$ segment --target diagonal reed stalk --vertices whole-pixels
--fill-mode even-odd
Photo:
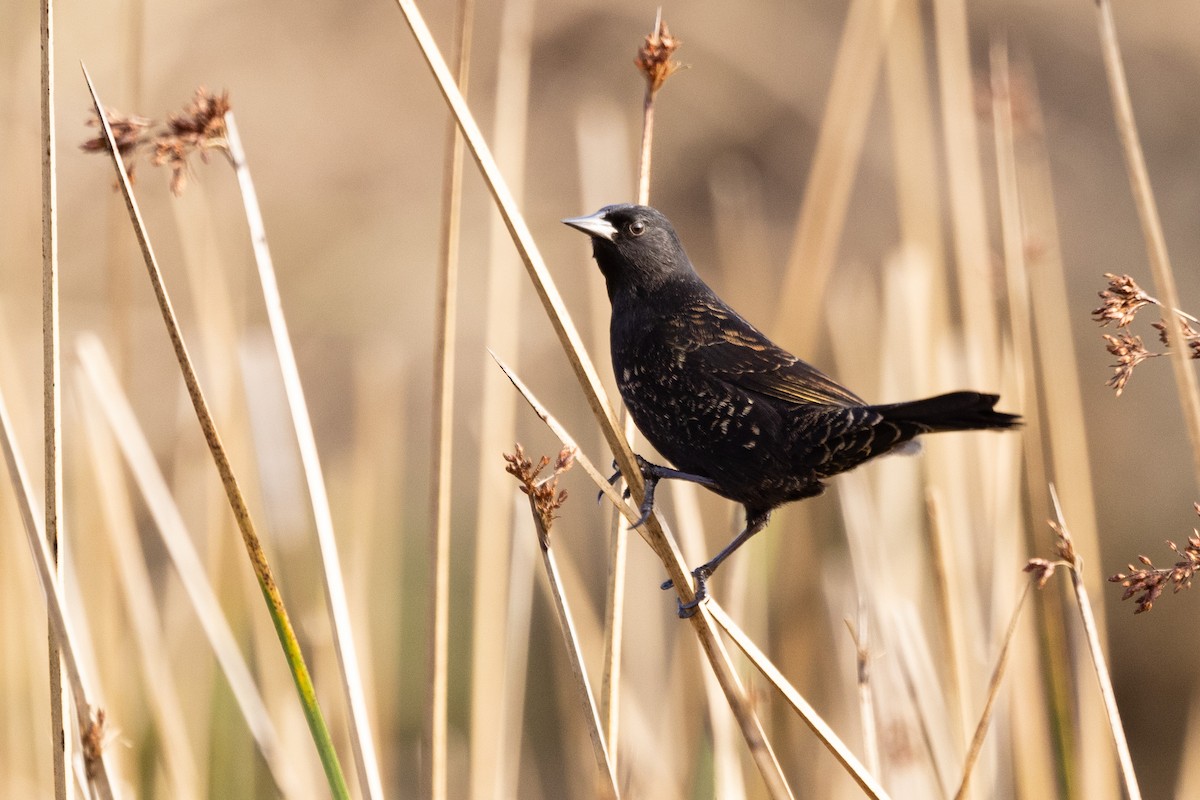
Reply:
[[[87,400],[99,408],[119,447],[187,597],[193,608],[237,705],[282,797],[302,797],[303,792],[281,746],[279,735],[221,606],[215,590],[206,574],[205,567],[146,438],[100,341],[94,335],[84,335],[78,341],[76,347],[89,395]]]
[[[450,599],[450,531],[452,503],[451,484],[452,467],[458,270],[462,196],[463,142],[457,126],[451,118],[447,123],[445,158],[443,176],[441,249],[438,275],[432,410],[431,517],[434,523],[430,543],[430,599],[428,609],[428,691],[426,713],[426,734],[429,738],[428,759],[429,796],[435,800],[447,798],[447,716],[449,679]],[[457,54],[456,79],[460,91],[467,92],[474,10],[474,0],[458,0],[455,50]]]
[[[132,507],[132,500],[113,440],[98,404],[87,402],[78,405],[82,415],[86,444],[95,479],[103,528],[117,572],[125,612],[130,623],[130,638],[138,659],[146,705],[158,736],[166,787],[171,797],[180,800],[195,800],[200,797],[203,787],[187,725],[188,720],[167,655],[169,650],[164,633],[162,615],[155,595],[154,582],[146,561]]]
[[[454,78],[413,0],[396,1],[431,71],[466,138],[466,142],[501,213],[551,323],[601,429],[636,500],[640,501],[644,489],[631,449],[621,434],[597,373],[544,262],[465,101],[455,85]],[[773,797],[791,797],[791,793],[757,716],[748,702],[743,687],[714,628],[710,617],[702,611],[691,618],[691,623],[725,693],[751,753]],[[667,537],[654,514],[640,532],[662,562],[681,599],[687,603],[695,597],[691,577],[675,542]]]
[[[1025,582],[1012,613],[988,687],[984,705],[964,762],[962,778],[954,800],[962,800],[966,798],[973,772],[982,751],[995,703],[998,698],[1010,652],[1025,601],[1029,593],[1030,583]]]
[[[61,381],[60,350],[56,160],[53,0],[41,0],[41,87],[40,98],[41,120],[42,260],[43,422],[44,450],[44,513],[46,541],[60,582],[64,575],[59,555],[59,523],[62,511],[61,414]],[[49,705],[54,791],[55,800],[66,800],[73,794],[68,774],[72,756],[72,739],[65,727],[66,689],[56,636],[51,631],[48,642]]]
[[[164,283],[105,112],[87,70],[82,68],[110,154],[157,301],[196,415],[218,471],[229,502],[297,689],[298,695],[332,793],[339,800],[350,796],[327,725],[319,707],[314,686],[277,584],[256,531],[244,497],[201,388]]]
[[[382,800],[383,792],[374,742],[367,714],[366,703],[329,501],[315,438],[285,317],[260,206],[234,117],[232,111],[225,113],[227,152],[238,181],[263,294],[269,327],[281,372],[284,389],[308,490],[320,554],[322,580],[339,670],[340,685],[350,716],[350,738],[362,794],[368,800]]]
[[[525,458],[519,443],[513,455],[504,456],[509,465],[507,471],[523,483],[549,586],[558,619],[588,734],[599,775],[596,794],[601,798],[616,800],[620,797],[614,764],[607,747],[599,712],[591,687],[575,622],[564,590],[563,581],[551,543],[551,529],[554,511],[565,498],[565,493],[557,494],[557,476],[570,467],[573,453],[569,446],[563,448],[550,477],[538,481],[538,474],[550,461],[544,457],[536,467]]]
[[[88,784],[101,800],[112,800],[117,797],[104,748],[104,711],[94,703],[95,691],[76,656],[78,639],[73,632],[64,605],[58,570],[44,534],[43,526],[35,513],[35,500],[17,445],[15,434],[5,401],[0,394],[0,442],[35,567],[45,597],[51,638],[63,666],[62,680],[74,703]],[[70,771],[65,771],[62,777],[64,785],[70,785]],[[67,747],[64,743],[57,743],[55,749],[60,752]],[[64,770],[69,770],[69,764],[63,764]]]
[[[1076,551],[1066,524],[1055,488],[1051,484],[1050,491],[1057,523],[1054,527],[1059,537],[1059,550],[1068,566],[1091,662],[1097,679],[1115,749],[1126,794],[1129,800],[1141,800],[1142,796],[1133,766],[1128,744],[1117,706],[1111,678],[1101,646],[1099,631],[1083,578],[1082,559]]]
[[[1101,51],[1112,99],[1117,130],[1124,154],[1134,201],[1142,228],[1157,295],[1165,307],[1173,309],[1182,307],[1167,250],[1165,238],[1135,121],[1112,11],[1111,0],[1096,0]],[[1200,386],[1189,360],[1188,347],[1176,346],[1170,348],[1179,401],[1189,436],[1195,481],[1200,485]]]

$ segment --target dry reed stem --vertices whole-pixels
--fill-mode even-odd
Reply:
[[[953,541],[949,534],[949,527],[940,493],[934,485],[926,488],[926,504],[931,555],[931,569],[936,593],[939,625],[944,646],[944,657],[949,663],[943,672],[948,700],[947,704],[954,717],[951,723],[957,736],[955,744],[965,743],[965,733],[969,724],[963,690],[969,685],[969,677],[965,671],[966,626],[959,598],[964,596],[960,581],[962,577],[952,562]]]
[[[432,413],[432,452],[430,500],[433,525],[429,545],[429,584],[427,665],[426,734],[429,743],[427,772],[432,800],[444,800],[447,796],[449,651],[450,629],[450,567],[453,439],[459,244],[461,221],[463,154],[462,136],[452,118],[447,121],[443,172],[439,267],[437,285]],[[467,94],[474,9],[474,0],[457,0],[455,25],[456,79],[460,91]]]
[[[990,724],[993,708],[999,694],[1012,643],[1015,636],[1020,617],[1031,584],[1027,581],[1023,586],[1014,609],[998,655],[996,664],[989,682],[985,703],[964,761],[962,779],[954,800],[961,800],[966,797],[973,771],[982,749]]]
[[[62,680],[74,703],[82,746],[85,775],[81,785],[92,787],[101,800],[112,800],[117,797],[104,748],[105,711],[92,703],[95,693],[76,655],[78,638],[73,631],[63,603],[62,591],[57,575],[58,569],[45,537],[43,527],[34,510],[35,502],[4,398],[0,394],[0,443],[4,456],[36,572],[45,597],[50,633],[63,667]],[[69,772],[64,772],[63,783],[70,786]],[[56,743],[56,750],[65,749],[65,743]],[[69,769],[70,764],[63,764],[64,770]]]
[[[551,533],[555,511],[566,498],[566,491],[557,492],[557,477],[571,467],[574,453],[569,446],[563,446],[550,478],[539,479],[540,471],[551,462],[544,456],[537,466],[526,460],[519,443],[514,454],[504,456],[509,463],[507,471],[523,483],[522,488],[526,493],[550,589],[569,661],[598,771],[597,792],[600,797],[616,800],[620,797],[614,765],[609,753],[575,625],[551,543]]]
[[[869,798],[887,798],[888,794],[879,782],[862,764],[830,727],[769,659],[726,613],[715,600],[711,599],[705,606],[722,630],[729,636],[755,667],[780,693],[795,712],[842,765]]]
[[[1129,800],[1141,800],[1141,795],[1123,726],[1116,703],[1114,690],[1101,645],[1099,631],[1083,579],[1082,560],[1075,548],[1064,518],[1055,488],[1051,484],[1050,492],[1055,514],[1056,524],[1051,524],[1059,538],[1058,551],[1070,569],[1072,584],[1093,668],[1097,678],[1126,794]]]
[[[138,529],[130,504],[130,496],[111,435],[105,429],[101,411],[97,403],[80,403],[89,459],[96,483],[100,516],[116,568],[125,612],[130,622],[130,636],[139,661],[146,702],[162,752],[162,760],[171,797],[186,800],[199,797],[202,789],[183,707],[167,655],[168,651],[153,583],[137,533]]]
[[[224,114],[229,158],[237,178],[263,294],[268,321],[307,486],[319,548],[322,583],[332,631],[341,689],[350,717],[350,739],[361,791],[367,800],[382,800],[383,792],[375,746],[369,722],[361,675],[329,500],[314,433],[287,325],[259,202],[233,113],[229,111]]]
[[[479,458],[474,481],[476,512],[472,609],[469,759],[471,799],[476,800],[508,800],[496,778],[504,768],[502,753],[520,745],[521,723],[500,716],[505,711],[495,701],[514,679],[505,674],[508,650],[522,644],[499,636],[509,625],[504,597],[514,584],[498,565],[507,563],[514,552],[514,513],[494,513],[513,507],[511,483],[489,458]],[[507,0],[500,11],[494,95],[493,150],[497,163],[511,179],[510,188],[518,203],[522,199],[527,149],[532,54],[536,10],[534,0]],[[522,282],[519,263],[502,217],[488,214],[486,297],[482,340],[513,358],[518,357],[523,320],[511,311],[520,305]],[[510,444],[516,424],[518,400],[507,383],[492,367],[484,353],[472,367],[482,375],[483,383],[480,401],[478,453],[499,453]]]
[[[60,351],[56,157],[53,0],[41,0],[40,29],[41,44],[40,95],[41,127],[42,265],[43,420],[44,463],[44,535],[60,581],[65,577],[59,557],[59,524],[63,504],[61,449],[61,380]],[[73,795],[73,788],[68,778],[69,766],[73,759],[72,738],[67,730],[64,704],[67,689],[56,638],[52,631],[48,634],[48,662],[50,729],[54,790],[55,800],[66,800]]]
[[[873,655],[868,646],[868,635],[869,615],[866,610],[866,600],[860,595],[858,602],[857,624],[852,623],[849,619],[844,620],[855,649],[856,661],[856,682],[860,722],[862,727],[864,756],[867,768],[871,774],[880,774],[880,764],[879,745],[873,693],[870,680],[870,665]]]
[[[969,37],[965,0],[933,0],[936,48],[947,175],[949,180],[949,201],[963,325],[969,345],[978,357],[968,360],[969,380],[982,386],[995,382],[994,360],[999,356],[996,314],[991,295],[991,257],[975,115],[975,90],[969,48]]]
[[[99,340],[91,334],[79,337],[76,349],[93,401],[99,406],[136,483],[186,595],[194,610],[239,709],[273,779],[284,797],[299,797],[305,795],[297,783],[297,772],[285,757],[276,729],[207,574],[200,556],[146,438]]]
[[[257,534],[246,503],[196,375],[161,274],[106,115],[85,66],[83,71],[110,153],[134,231],[139,243],[157,301],[197,418],[216,466],[254,571],[257,578],[294,680],[298,694],[332,792],[338,798],[349,797],[349,792],[315,695],[315,690],[278,587]]]
[[[443,95],[454,114],[525,265],[539,297],[592,410],[636,499],[640,502],[643,486],[632,452],[621,434],[597,373],[528,229],[464,99],[456,87],[452,76],[430,32],[413,0],[395,0]],[[699,612],[690,619],[707,657],[714,668],[752,755],[773,797],[791,797],[777,759],[707,615]],[[667,537],[653,514],[641,531],[644,538],[662,561],[681,599],[686,602],[692,601],[694,592],[690,574],[674,541]]]
[[[1017,167],[1027,256],[1030,268],[1028,274],[1041,386],[1054,388],[1040,392],[1040,401],[1050,422],[1035,439],[1045,438],[1048,448],[1047,462],[1056,490],[1073,515],[1073,536],[1085,552],[1101,552],[1083,403],[1078,376],[1080,372],[1071,325],[1074,314],[1069,298],[1061,255],[1041,107],[1031,66],[1018,61],[1014,66],[1014,91],[1018,91],[1023,120],[1017,129]],[[1079,774],[1082,795],[1090,797],[1112,788],[1109,776],[1116,768],[1113,755],[1102,732],[1101,710],[1091,703],[1077,702],[1079,758],[1088,767]],[[1094,568],[1083,578],[1093,591],[1102,591],[1104,576]],[[1101,636],[1106,632],[1104,604],[1095,609]],[[1023,769],[1031,768],[1035,759],[1018,757]],[[1022,745],[1029,748],[1031,736],[1023,735]],[[1080,681],[1073,681],[1078,698]]]
[[[1125,157],[1133,197],[1146,243],[1147,253],[1157,293],[1166,307],[1172,309],[1182,307],[1171,264],[1135,121],[1112,12],[1111,0],[1096,0],[1101,50],[1113,104],[1116,127]],[[1171,347],[1171,359],[1181,408],[1189,436],[1195,481],[1200,485],[1200,387],[1195,373],[1189,363],[1189,349],[1185,347]]]
[[[943,206],[938,179],[939,170],[936,151],[937,136],[928,79],[927,52],[920,0],[899,0],[894,15],[885,61],[893,151],[893,168],[901,240],[906,247],[913,248],[930,264],[929,319],[935,330],[946,330],[949,323],[948,279],[943,234]]]
[[[804,194],[771,328],[781,343],[789,343],[796,352],[811,351],[823,316],[817,312],[834,265],[865,136],[896,0],[855,0],[850,4]]]

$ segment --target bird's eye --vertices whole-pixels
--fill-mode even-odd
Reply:
[[[628,230],[631,236],[641,236],[645,231],[646,226],[644,222],[638,220],[633,222],[628,226]]]

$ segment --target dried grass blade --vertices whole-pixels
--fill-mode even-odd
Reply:
[[[1142,228],[1157,295],[1168,309],[1181,308],[1181,304],[1158,211],[1136,125],[1112,13],[1111,0],[1096,0],[1101,50],[1113,102],[1117,131],[1124,153],[1134,201]],[[1181,406],[1190,440],[1195,481],[1200,485],[1200,386],[1189,360],[1188,347],[1171,347],[1171,359]]]
[[[870,773],[830,727],[769,659],[726,613],[715,600],[710,599],[706,605],[713,618],[763,676],[784,698],[802,720],[843,766],[868,797],[886,799],[889,795],[876,778]]]
[[[206,573],[201,559],[151,450],[99,340],[90,334],[78,339],[77,351],[92,398],[104,415],[140,491],[186,594],[193,607],[238,706],[273,778],[284,797],[303,796],[294,776],[296,771],[285,759],[275,727]]]
[[[368,718],[357,653],[331,511],[312,424],[287,326],[257,194],[232,111],[226,112],[225,118],[229,156],[238,181],[263,294],[267,316],[310,499],[320,555],[322,582],[332,630],[341,688],[350,716],[350,738],[361,789],[366,799],[383,798],[383,792],[374,742]]]
[[[984,706],[964,762],[963,775],[960,785],[955,795],[955,800],[961,800],[967,796],[970,780],[984,743],[991,719],[992,713],[1002,682],[1012,642],[1015,636],[1021,612],[1029,592],[1030,583],[1026,582],[1023,586],[1010,620],[989,684]]]
[[[854,0],[849,8],[815,150],[801,206],[772,328],[777,338],[800,352],[811,350],[822,316],[815,312],[833,270],[871,110],[896,0]]]
[[[41,127],[42,260],[43,413],[44,457],[44,534],[60,582],[64,578],[59,556],[59,523],[63,505],[61,448],[61,376],[60,353],[56,157],[53,0],[42,0],[40,20],[41,47],[40,92]],[[55,798],[65,800],[71,795],[67,774],[73,755],[72,739],[65,723],[65,698],[68,690],[55,634],[49,633],[48,654],[50,729]]]
[[[529,499],[530,509],[539,542],[545,568],[575,682],[584,711],[584,717],[597,767],[601,775],[597,790],[599,796],[615,800],[620,797],[614,767],[602,729],[599,713],[592,690],[572,614],[562,585],[562,581],[550,542],[550,532],[544,525],[532,495]]]
[[[1123,782],[1129,800],[1141,800],[1141,794],[1124,730],[1117,706],[1114,690],[1101,645],[1099,631],[1082,575],[1082,560],[1070,542],[1070,537],[1055,488],[1051,485],[1050,490],[1060,535],[1069,545],[1069,552],[1072,557],[1068,563],[1079,612],[1092,663],[1098,682],[1117,756]]]
[[[74,702],[81,736],[96,733],[95,742],[102,742],[102,710],[91,702],[95,694],[90,682],[84,675],[76,655],[76,641],[64,606],[55,563],[45,537],[42,522],[36,515],[33,495],[4,399],[0,393],[0,442],[37,574],[45,596],[50,629],[64,668],[64,681]],[[102,800],[111,800],[116,796],[103,746],[92,751],[85,747],[83,752],[91,774],[91,785]]]
[[[349,793],[327,725],[320,710],[313,683],[273,574],[257,534],[246,503],[202,391],[169,298],[137,204],[103,107],[85,66],[83,72],[106,140],[134,231],[142,251],[149,277],[198,420],[220,476],[250,560],[261,589],[295,683],[299,698],[332,793],[337,798],[349,798]]]

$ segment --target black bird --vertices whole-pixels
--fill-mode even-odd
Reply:
[[[651,207],[625,204],[608,206],[589,216],[562,220],[592,237],[593,255],[605,279],[611,304],[610,347],[619,391],[635,423],[652,446],[678,469],[671,469],[637,458],[646,483],[641,523],[650,515],[657,481],[669,478],[691,480],[745,506],[746,526],[727,547],[692,573],[696,580],[696,601],[680,611],[686,616],[705,595],[705,582],[725,558],[766,525],[772,511],[780,505],[823,493],[828,478],[895,449],[919,435],[931,432],[1010,428],[1020,424],[1019,416],[994,411],[998,395],[961,391],[905,403],[872,406],[813,367],[779,347],[722,301],[695,271],[667,217]]]

